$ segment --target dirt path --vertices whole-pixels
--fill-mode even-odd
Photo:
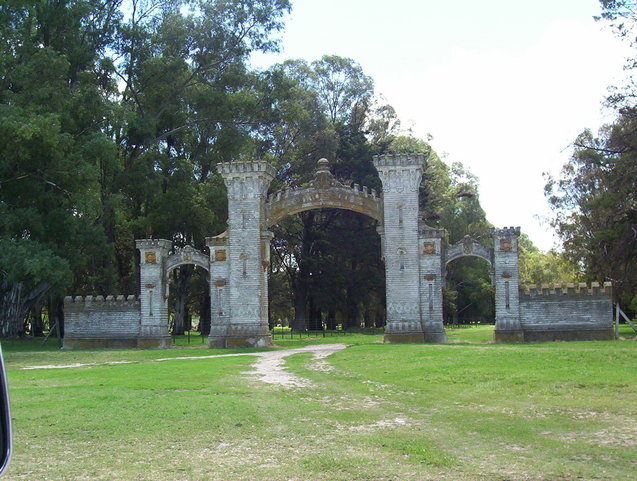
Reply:
[[[193,360],[226,357],[251,356],[258,357],[251,370],[244,374],[256,376],[263,382],[288,388],[297,387],[308,387],[312,385],[310,381],[294,375],[284,367],[286,357],[300,353],[313,353],[313,359],[309,368],[325,372],[329,371],[332,367],[324,360],[330,355],[346,348],[346,344],[337,343],[333,344],[308,345],[302,348],[254,353],[241,353],[201,356],[185,356],[169,358],[161,358],[153,360],[153,362],[162,362],[178,360]],[[25,370],[54,369],[68,369],[84,367],[92,367],[104,365],[128,364],[136,362],[123,360],[98,363],[78,363],[63,365],[51,365],[29,366],[21,369]]]
[[[324,359],[335,352],[345,349],[348,346],[344,344],[325,344],[321,345],[310,345],[302,348],[280,351],[272,351],[259,353],[259,358],[253,366],[253,371],[248,372],[248,374],[255,374],[264,382],[270,384],[279,385],[283,387],[308,387],[312,385],[310,381],[294,375],[285,369],[284,364],[285,357],[295,354],[308,352],[314,354],[311,367],[317,370],[327,371]]]

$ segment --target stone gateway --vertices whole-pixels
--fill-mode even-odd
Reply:
[[[312,209],[329,208],[346,209],[366,215],[377,221],[386,276],[386,316],[385,343],[446,343],[443,321],[443,289],[448,262],[464,256],[481,257],[489,263],[495,291],[495,341],[500,342],[518,342],[569,338],[564,332],[594,330],[595,334],[576,338],[612,338],[610,286],[596,290],[590,299],[572,290],[565,290],[569,302],[559,298],[560,289],[550,296],[531,293],[520,302],[518,263],[518,240],[520,228],[491,229],[493,248],[484,246],[467,237],[446,249],[443,243],[445,231],[427,226],[419,218],[419,189],[425,165],[424,155],[375,156],[373,162],[382,183],[382,194],[364,187],[344,185],[332,176],[327,159],[320,159],[314,179],[307,187],[266,194],[275,174],[274,168],[264,161],[221,163],[217,167],[227,187],[228,207],[227,232],[206,239],[209,256],[189,246],[171,253],[172,242],[159,239],[137,240],[136,245],[140,252],[141,291],[138,299],[109,298],[105,301],[67,297],[64,305],[67,319],[65,348],[81,347],[85,345],[111,347],[134,345],[159,348],[170,346],[168,327],[168,288],[170,271],[181,265],[194,264],[208,271],[211,303],[211,327],[208,343],[211,348],[264,347],[272,345],[268,324],[268,271],[272,234],[268,229],[287,216]],[[572,317],[572,307],[584,312],[592,299],[595,303],[593,320],[589,315],[583,323]],[[566,322],[562,316],[571,310],[571,317]],[[534,308],[539,303],[548,307]]]

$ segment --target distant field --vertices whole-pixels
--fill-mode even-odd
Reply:
[[[313,383],[310,387],[289,389],[264,383],[248,373],[256,359],[250,356],[192,359],[171,359],[184,356],[197,357],[249,351],[208,350],[197,337],[177,339],[180,348],[164,351],[58,351],[52,339],[42,348],[39,342],[3,342],[10,386],[15,434],[15,454],[6,480],[162,480],[337,480],[569,481],[574,480],[634,480],[637,469],[637,341],[497,345],[491,343],[493,326],[448,330],[448,345],[383,345],[381,334],[277,340],[279,350],[312,344],[342,342],[352,346],[329,357],[326,364],[315,365],[308,353],[287,357],[288,370]],[[23,369],[35,366],[71,366],[76,363],[89,365],[56,369]]]

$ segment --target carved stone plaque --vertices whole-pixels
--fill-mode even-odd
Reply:
[[[436,254],[436,244],[433,242],[424,242],[423,247],[423,254],[427,255],[431,255]]]
[[[510,239],[500,239],[500,250],[503,252],[511,252],[512,250],[512,243]]]
[[[155,264],[156,262],[156,254],[154,251],[150,251],[145,253],[145,262],[149,264]]]
[[[219,280],[215,281],[215,286],[218,287],[222,287],[226,285],[226,281],[224,280]]]
[[[226,252],[226,250],[215,250],[215,254],[214,256],[216,261],[220,262],[221,261],[226,261],[227,257]]]

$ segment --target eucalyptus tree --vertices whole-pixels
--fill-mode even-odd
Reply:
[[[30,2],[7,0],[0,5],[0,139],[0,208],[2,212],[0,238],[8,247],[2,259],[2,310],[21,313],[51,290],[108,294],[136,291],[134,238],[173,235],[202,244],[202,225],[221,230],[225,214],[225,198],[221,180],[214,174],[213,163],[254,151],[255,125],[262,122],[261,93],[255,88],[256,76],[246,67],[249,54],[254,50],[268,51],[277,47],[272,35],[282,27],[282,16],[290,7],[288,0],[204,0],[184,2],[173,0],[69,0],[57,2]],[[29,265],[9,257],[11,253],[33,259]],[[13,335],[20,329],[12,327],[2,332]]]
[[[51,293],[60,293],[67,287],[106,289],[114,282],[114,272],[108,268],[112,257],[102,229],[94,222],[102,213],[99,196],[100,181],[97,165],[112,162],[115,150],[104,130],[112,105],[108,97],[113,94],[114,84],[108,79],[107,55],[121,18],[119,1],[30,2],[7,0],[0,7],[0,212],[0,239],[2,243],[0,309],[1,334],[11,336],[20,334],[22,321],[29,308]]]

